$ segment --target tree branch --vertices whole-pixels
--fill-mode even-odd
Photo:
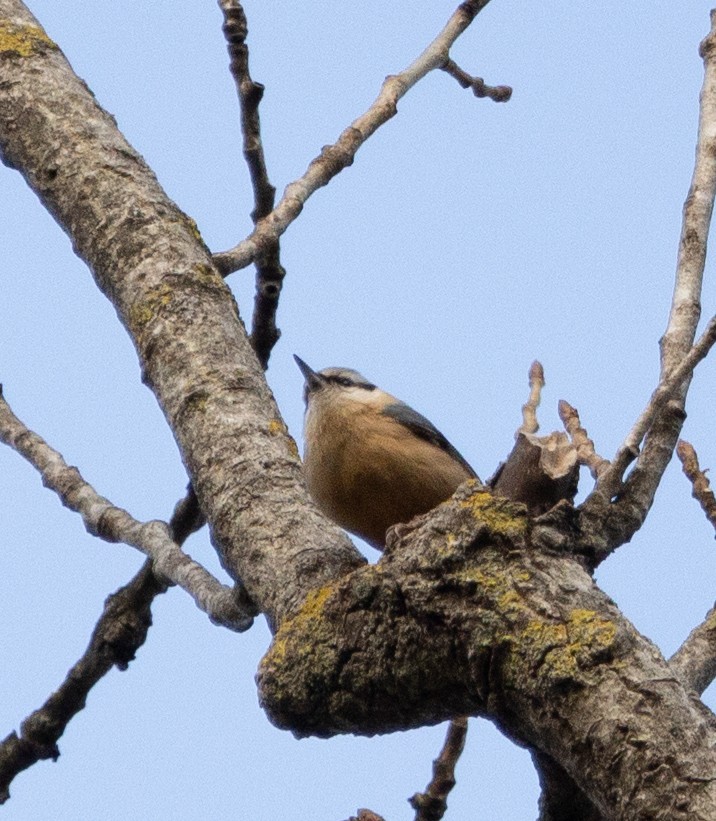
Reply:
[[[683,388],[684,384],[690,380],[695,368],[707,355],[716,342],[716,317],[712,317],[700,338],[673,369],[662,372],[662,377],[644,410],[634,424],[630,432],[619,449],[609,468],[601,474],[596,486],[601,486],[607,495],[616,493],[620,479],[627,467],[639,453],[639,446],[656,419],[662,412],[669,401],[675,398]]]
[[[473,77],[460,68],[452,59],[448,59],[441,68],[458,82],[462,88],[470,88],[475,96],[479,98],[488,97],[496,102],[507,102],[511,98],[512,92],[512,87],[502,85],[493,87],[486,84],[482,78],[478,77]]]
[[[254,207],[251,216],[255,226],[274,209],[275,189],[268,177],[260,131],[259,104],[263,96],[264,86],[252,80],[249,70],[249,53],[246,41],[248,26],[244,10],[239,0],[218,0],[224,16],[223,29],[230,57],[230,69],[237,89],[241,112],[241,126],[243,137],[243,152],[249,171],[254,197]],[[280,262],[279,238],[275,237],[271,242],[267,242],[262,254],[256,257],[256,292],[252,322],[251,343],[263,367],[267,368],[271,352],[281,334],[276,325],[276,314],[285,272]]]
[[[701,310],[700,303],[708,235],[716,192],[716,11],[711,12],[711,31],[701,43],[700,52],[704,62],[704,79],[700,100],[700,111],[694,171],[691,184],[684,206],[674,291],[667,329],[661,341],[661,372],[659,384],[649,404],[618,451],[610,468],[601,473],[594,490],[580,508],[584,521],[584,532],[590,531],[591,549],[596,564],[617,547],[629,540],[642,525],[662,476],[673,453],[683,422],[685,401],[693,368],[700,355],[697,351],[702,342],[707,348],[712,344],[713,320],[698,345],[693,345]],[[621,484],[624,472],[634,458],[643,437],[644,445],[628,478]]]
[[[571,502],[576,494],[579,472],[577,450],[564,433],[553,432],[546,436],[537,436],[536,432],[539,428],[536,411],[540,401],[542,389],[545,383],[543,367],[536,361],[531,364],[529,372],[530,395],[526,404],[522,407],[523,422],[515,434],[515,445],[505,461],[488,481],[488,485],[497,495],[526,505],[531,515],[538,516],[553,508],[559,502],[565,500]]]
[[[463,716],[455,719],[450,722],[443,747],[438,757],[433,763],[433,776],[424,793],[416,793],[408,801],[416,812],[414,821],[441,821],[447,809],[447,799],[450,792],[455,786],[455,768],[458,760],[463,751],[468,727],[468,718]]]
[[[586,430],[581,423],[578,411],[564,400],[560,400],[558,407],[559,415],[576,450],[579,463],[587,467],[596,481],[602,471],[608,468],[610,463],[596,453],[594,442],[590,439]]]
[[[676,452],[682,464],[683,471],[692,484],[692,497],[698,501],[711,526],[716,530],[716,497],[710,487],[710,483],[705,474],[700,468],[696,452],[692,445],[684,440],[680,440],[677,445]]]
[[[0,743],[0,804],[9,799],[9,787],[14,777],[40,760],[57,759],[60,753],[57,743],[71,719],[84,708],[87,695],[94,685],[114,666],[124,671],[144,641],[151,623],[151,605],[156,595],[164,593],[168,587],[152,573],[151,562],[147,561],[132,580],[107,598],[103,611],[94,629],[87,649],[80,660],[70,669],[64,681],[42,706],[22,722],[19,736],[13,731]]]
[[[208,571],[182,551],[172,538],[167,523],[156,521],[142,523],[136,520],[126,511],[116,506],[100,495],[82,477],[77,468],[68,466],[60,454],[35,433],[29,430],[14,414],[4,398],[0,386],[0,440],[14,449],[40,472],[44,485],[55,492],[65,506],[81,515],[86,529],[89,533],[109,542],[122,542],[139,550],[150,558],[155,572],[163,583],[176,584],[186,591],[213,622],[239,632],[249,629],[253,621],[252,615],[241,607],[233,590],[220,583]]]
[[[223,565],[236,581],[242,580],[252,599],[274,626],[301,603],[310,589],[365,562],[345,535],[318,513],[307,496],[295,443],[288,435],[256,357],[246,337],[232,294],[217,272],[193,222],[170,201],[141,157],[133,150],[20,0],[0,0],[0,15],[22,34],[22,54],[6,48],[13,39],[6,36],[0,56],[4,81],[0,86],[0,150],[6,164],[20,168],[32,189],[72,238],[76,253],[88,263],[101,290],[108,296],[137,348],[144,379],[156,395],[176,439]]]
[[[716,677],[716,605],[707,614],[704,621],[691,632],[686,640],[670,659],[669,663],[675,673],[685,685],[701,695]]]
[[[470,24],[476,15],[488,4],[489,0],[466,0],[456,10],[442,31],[414,62],[399,74],[387,77],[377,98],[367,111],[352,123],[340,136],[336,143],[323,149],[320,155],[313,160],[302,177],[288,185],[281,200],[273,211],[259,223],[251,234],[234,248],[214,255],[214,262],[223,276],[247,266],[254,260],[262,256],[298,216],[309,197],[352,163],[357,151],[374,132],[397,113],[397,103],[414,85],[431,71],[443,67],[449,59],[449,49]]]
[[[556,761],[605,819],[657,818],[668,807],[670,821],[711,821],[716,812],[716,728],[709,713],[683,687],[652,643],[641,637],[573,556],[541,553],[532,542],[532,526],[523,506],[498,499],[466,482],[450,501],[404,528],[378,562],[309,595],[303,608],[280,628],[258,671],[260,699],[273,722],[299,735],[368,734],[409,728],[460,715],[486,715],[510,736]]]
[[[534,434],[539,430],[539,425],[537,417],[537,412],[541,399],[541,392],[545,385],[544,370],[540,362],[535,360],[531,366],[528,374],[530,389],[530,394],[528,400],[522,407],[523,423],[517,433]]]
[[[532,752],[533,762],[538,774],[541,790],[538,821],[607,821],[564,770],[548,756],[537,750]]]

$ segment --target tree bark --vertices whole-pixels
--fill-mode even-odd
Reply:
[[[225,568],[235,580],[241,579],[255,602],[274,625],[299,604],[308,590],[364,562],[346,536],[317,512],[305,491],[296,444],[290,439],[247,337],[231,293],[217,272],[195,224],[170,201],[140,155],[124,140],[112,118],[105,112],[20,0],[0,0],[0,153],[5,163],[18,169],[72,241],[76,253],[87,262],[101,291],[110,299],[137,349],[144,381],[153,390],[171,426]]]
[[[171,426],[224,566],[245,588],[278,632],[260,670],[261,698],[271,719],[299,735],[372,734],[436,723],[457,715],[486,715],[516,740],[558,764],[606,819],[716,819],[716,733],[713,716],[678,681],[656,648],[639,634],[595,584],[574,552],[610,541],[608,500],[580,515],[567,503],[535,521],[522,506],[496,499],[481,486],[469,483],[434,514],[394,531],[381,562],[368,568],[346,537],[317,512],[305,493],[298,457],[246,337],[237,308],[193,222],[169,200],[140,156],[130,147],[20,0],[0,0],[0,151],[5,162],[18,169],[69,236],[135,343],[145,382],[153,390]],[[640,505],[620,512],[623,519],[640,518]]]
[[[557,762],[606,819],[713,819],[716,815],[716,728],[713,715],[681,685],[655,646],[636,631],[573,556],[535,551],[525,507],[498,499],[468,484],[435,512],[401,529],[376,566],[363,568],[311,595],[298,615],[282,625],[259,671],[261,701],[274,722],[298,735],[369,734],[412,728],[462,714],[488,716],[510,737]]]

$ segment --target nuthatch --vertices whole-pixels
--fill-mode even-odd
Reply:
[[[321,511],[342,527],[358,536],[379,550],[384,548],[387,528],[427,512],[450,497],[462,482],[478,476],[468,463],[429,420],[398,399],[378,388],[355,370],[334,367],[315,372],[298,357],[294,357],[305,379],[304,470],[309,492]]]

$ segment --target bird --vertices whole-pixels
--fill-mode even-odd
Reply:
[[[479,478],[471,466],[428,419],[397,398],[379,388],[354,369],[333,366],[316,372],[295,354],[295,360],[304,377],[304,399],[306,407],[304,425],[304,474],[310,495],[323,513],[340,526],[379,550],[384,550],[387,530],[395,524],[408,522],[448,499],[465,480]]]

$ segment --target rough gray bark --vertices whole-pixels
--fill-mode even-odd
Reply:
[[[656,648],[636,631],[592,581],[579,554],[596,561],[639,524],[649,507],[655,473],[671,457],[666,446],[680,426],[679,404],[663,413],[650,434],[656,469],[645,459],[629,477],[634,493],[593,499],[581,512],[565,501],[535,520],[522,508],[471,484],[431,516],[394,531],[379,565],[367,568],[346,538],[317,513],[306,497],[295,446],[287,434],[247,339],[234,303],[194,225],[164,194],[150,170],[122,136],[19,0],[0,0],[0,149],[5,162],[19,169],[69,236],[134,341],[147,385],[154,391],[173,431],[225,567],[245,588],[278,631],[260,671],[261,698],[272,720],[298,734],[375,733],[439,722],[456,715],[477,714],[488,716],[513,738],[556,763],[606,819],[713,819],[716,815],[716,733],[713,716],[679,682]],[[639,470],[649,470],[650,480],[639,497]]]
[[[275,623],[292,610],[310,588],[363,563],[349,539],[316,512],[305,493],[296,446],[287,433],[246,335],[231,293],[215,269],[194,223],[169,200],[145,162],[130,146],[26,8],[17,0],[0,0],[0,17],[4,34],[0,46],[0,151],[5,163],[18,169],[71,239],[76,253],[87,262],[100,289],[112,302],[137,349],[145,382],[154,392],[173,431],[223,563],[234,579],[241,579],[262,611]]]
[[[259,671],[261,701],[274,722],[298,735],[369,734],[412,728],[462,714],[489,716],[507,735],[557,761],[606,819],[713,819],[716,815],[716,728],[712,714],[680,684],[655,646],[635,630],[574,557],[534,550],[526,508],[467,485],[435,512],[400,530],[376,566],[366,567],[310,595],[300,614],[282,625]]]

